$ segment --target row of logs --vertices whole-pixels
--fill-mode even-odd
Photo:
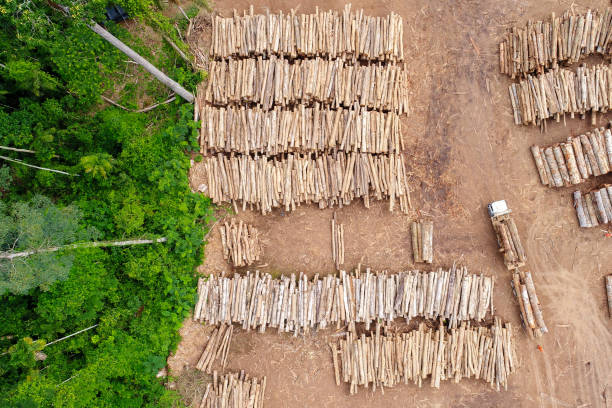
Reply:
[[[411,229],[412,245],[414,262],[417,263],[423,262],[431,264],[433,261],[433,221],[416,221],[411,223]]]
[[[210,62],[208,85],[204,94],[205,101],[217,105],[232,103],[250,103],[259,104],[265,111],[275,106],[284,106],[296,104],[325,103],[335,108],[342,107],[352,107],[356,102],[362,107],[379,110],[391,110],[401,114],[408,111],[408,83],[407,72],[402,66],[381,64],[353,65],[340,59],[329,60],[318,57],[311,59],[291,61],[287,59],[273,56],[268,59],[259,58],[221,60]]]
[[[553,187],[560,187],[578,184],[591,177],[607,174],[612,170],[612,132],[608,129],[600,128],[579,136],[569,137],[566,143],[561,143],[543,148],[536,145],[531,147],[532,153],[541,183]]]
[[[582,14],[574,14],[567,11],[561,16],[557,18],[553,12],[548,21],[529,21],[525,27],[513,27],[499,46],[500,58],[500,72],[513,78],[532,72],[541,72],[548,68],[555,67],[561,63],[571,64],[576,62],[581,58],[596,53],[606,56],[610,54],[610,41],[612,37],[612,8],[607,8],[603,13],[596,10],[589,10]]]
[[[490,309],[493,313],[493,278],[482,275],[468,274],[466,268],[454,268],[429,272],[412,271],[390,274],[385,272],[357,271],[352,275],[340,270],[340,276],[326,276],[320,280],[317,274],[311,281],[303,273],[296,279],[295,274],[274,279],[270,274],[249,273],[244,276],[236,274],[232,277],[210,275],[207,279],[201,277],[198,284],[198,299],[193,316],[194,320],[214,325],[221,323],[237,323],[247,330],[256,329],[263,333],[267,327],[277,328],[278,332],[292,332],[296,335],[332,325],[347,324],[353,331],[356,323],[365,323],[366,331],[378,318],[390,322],[396,318],[405,318],[407,322],[416,317],[449,319],[449,327],[456,327],[459,322],[467,320],[483,321]]]
[[[257,229],[250,225],[244,223],[241,219],[237,225],[233,218],[230,223],[226,222],[219,228],[220,232],[224,259],[232,263],[234,267],[240,267],[250,265],[259,260],[262,253]]]
[[[332,258],[336,267],[336,269],[340,270],[340,265],[344,264],[344,228],[343,224],[338,224],[336,219],[336,215],[334,211],[334,215],[331,221],[332,243]]]
[[[585,228],[594,227],[599,225],[612,223],[612,186],[608,185],[583,194],[579,191],[573,192],[574,205],[579,223],[579,226]]]
[[[288,108],[277,107],[269,111],[257,107],[251,108],[234,106],[218,107],[203,105],[200,112],[202,123],[200,135],[201,153],[219,152],[258,153],[270,156],[288,152],[319,152],[335,149],[345,151],[357,151],[367,153],[398,153],[403,147],[399,116],[396,112],[371,111],[357,106],[351,109],[323,107],[317,102],[311,108],[301,104]]]
[[[272,14],[267,11],[265,15],[255,14],[253,6],[241,17],[234,10],[234,16],[227,18],[216,16],[212,22],[212,39],[210,55],[213,59],[226,59],[230,57],[247,57],[263,55],[275,55],[293,58],[317,55],[363,60],[395,61],[403,59],[403,19],[393,12],[385,17],[365,16],[363,10],[351,13],[351,5],[347,4],[341,15],[336,11],[319,11],[318,6],[314,14],[297,14],[293,9],[287,14]]]
[[[196,365],[196,368],[207,373],[211,373],[214,362],[218,360],[223,370],[226,368],[233,331],[233,325],[223,325],[223,324],[216,327],[211,334],[199,360]]]
[[[512,273],[512,278],[511,285],[513,289],[513,293],[519,305],[521,319],[530,337],[539,337],[543,334],[548,332],[543,316],[540,303],[538,298],[533,280],[530,271],[524,272],[516,268]]]
[[[266,387],[266,377],[259,379],[255,377],[251,378],[242,371],[239,373],[230,373],[219,376],[215,370],[213,374],[212,382],[208,384],[203,397],[198,408],[263,408],[264,404],[264,398]]]
[[[554,69],[535,76],[529,75],[518,83],[514,83],[509,86],[509,92],[515,124],[520,125],[540,125],[548,119],[553,118],[558,121],[568,112],[573,119],[575,114],[580,114],[583,118],[586,112],[591,111],[594,118],[596,112],[606,112],[612,105],[612,70],[609,65],[600,65],[589,67],[583,65],[577,68],[575,72],[568,69]]]
[[[378,200],[389,199],[389,210],[393,211],[398,199],[401,212],[406,213],[410,206],[410,198],[406,172],[402,155],[375,155],[363,153],[349,153],[337,152],[318,156],[295,154],[289,154],[285,157],[273,158],[246,155],[228,156],[221,154],[205,158],[202,163],[207,179],[207,192],[213,203],[230,202],[235,203],[242,200],[243,211],[249,205],[258,209],[264,214],[271,212],[272,208],[283,208],[287,211],[293,210],[303,203],[318,203],[320,208],[348,205],[354,198],[363,198],[365,206],[369,208],[369,201],[371,197]]]
[[[459,328],[446,329],[441,322],[438,329],[430,329],[422,322],[417,329],[403,333],[392,333],[381,335],[379,326],[374,334],[355,337],[349,332],[346,339],[340,339],[338,348],[335,344],[330,344],[337,385],[341,381],[350,385],[350,394],[356,394],[359,385],[368,388],[371,384],[374,390],[378,387],[392,387],[398,384],[412,382],[420,387],[429,376],[431,387],[439,388],[441,380],[453,380],[457,383],[463,378],[482,379],[498,390],[502,387],[506,389],[508,376],[517,368],[514,339],[510,323],[502,325],[496,317],[493,327],[474,327],[464,322]]]
[[[503,254],[504,258],[504,262],[508,269],[513,269],[522,266],[526,260],[526,255],[515,223],[513,219],[510,215],[505,215],[492,220],[492,224],[498,239],[499,249]]]

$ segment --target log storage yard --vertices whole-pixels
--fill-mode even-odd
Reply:
[[[215,220],[210,224],[193,313],[180,330],[182,340],[168,361],[171,384],[191,407],[612,407],[612,114],[612,7],[605,1],[416,1],[293,3],[283,1],[253,2],[217,2],[191,21],[187,39],[197,66],[208,73],[195,94],[194,119],[199,123],[199,152],[194,152],[189,177],[192,190],[205,195],[216,205]]]

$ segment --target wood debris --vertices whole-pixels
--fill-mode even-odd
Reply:
[[[525,265],[526,259],[526,255],[518,233],[518,230],[512,217],[509,212],[508,214],[499,215],[491,218],[492,223],[495,233],[496,233],[499,246],[499,251],[503,253],[505,266],[510,270],[520,267]]]
[[[556,68],[536,76],[528,75],[518,83],[514,83],[509,86],[509,91],[515,124],[544,126],[547,119],[554,118],[557,122],[568,113],[572,119],[578,113],[584,120],[586,112],[591,112],[594,121],[597,112],[606,112],[612,107],[612,70],[609,65],[601,65],[590,67],[583,65],[574,70]]]
[[[549,68],[556,68],[560,63],[572,64],[587,56],[594,54],[609,56],[611,51],[610,42],[612,38],[612,9],[606,8],[603,12],[589,9],[585,13],[577,14],[571,9],[558,16],[552,13],[549,19],[542,21],[529,21],[525,27],[514,27],[510,29],[505,38],[499,45],[500,71],[514,78],[533,72],[541,72]]]
[[[349,332],[346,339],[340,339],[338,349],[331,345],[333,356],[336,379],[349,384],[350,394],[356,394],[359,386],[376,388],[393,387],[398,384],[412,382],[420,387],[430,376],[430,387],[439,388],[441,381],[448,380],[457,383],[463,378],[482,379],[498,390],[502,387],[506,389],[509,375],[517,369],[513,332],[509,322],[502,326],[499,319],[495,318],[494,326],[490,327],[475,327],[463,322],[459,328],[446,329],[441,322],[438,329],[430,329],[422,322],[417,329],[403,333],[390,333],[382,336],[378,324],[375,333],[363,334],[358,337]]]
[[[340,265],[344,264],[344,231],[343,224],[337,224],[336,214],[334,211],[334,215],[331,222],[332,242],[332,258],[336,267],[336,269],[340,270]]]
[[[233,331],[233,325],[224,325],[222,324],[215,328],[210,337],[196,365],[196,368],[207,373],[211,373],[213,365],[217,360],[224,371],[227,364],[227,360]]]
[[[524,272],[517,269],[512,272],[512,278],[511,285],[513,289],[513,293],[519,305],[521,320],[530,337],[539,337],[543,334],[548,332],[543,316],[542,310],[530,271]]]
[[[410,207],[410,198],[403,156],[398,154],[380,155],[336,152],[324,155],[294,154],[278,157],[220,154],[205,158],[202,163],[208,184],[208,195],[215,204],[226,202],[242,202],[242,210],[253,206],[263,214],[270,213],[273,208],[282,208],[286,211],[291,211],[303,203],[316,203],[322,208],[348,205],[353,199],[362,198],[367,209],[371,199],[389,199],[389,211],[394,211],[397,200],[402,212],[406,213]]]
[[[210,55],[212,59],[226,59],[231,57],[278,56],[285,56],[289,58],[320,56],[358,60],[401,61],[403,57],[403,19],[399,15],[392,13],[385,17],[366,16],[363,10],[351,11],[351,5],[347,4],[341,14],[336,11],[319,11],[318,6],[313,14],[298,14],[292,9],[288,14],[278,13],[254,14],[254,8],[251,4],[249,11],[240,16],[234,11],[233,17],[225,18],[217,15],[213,21]]]
[[[585,134],[568,138],[566,143],[559,143],[548,147],[532,146],[531,150],[541,183],[553,187],[561,187],[578,184],[589,178],[606,174],[612,171],[612,130],[601,127]]]
[[[411,231],[413,255],[414,262],[417,263],[423,262],[431,264],[433,261],[433,221],[414,221],[411,225]]]
[[[213,105],[242,104],[257,104],[264,110],[269,110],[275,107],[286,107],[299,104],[308,105],[316,103],[324,104],[333,108],[352,108],[356,104],[362,108],[408,113],[408,81],[407,72],[402,65],[371,63],[364,65],[355,65],[344,60],[315,57],[302,60],[271,56],[265,60],[263,57],[214,61],[210,62],[208,83],[204,95],[204,100]]]
[[[598,226],[599,225],[612,224],[612,185],[604,185],[604,186],[585,193],[578,191],[573,192],[574,204],[580,227],[586,228]]]
[[[257,229],[241,221],[237,224],[233,218],[230,223],[226,222],[219,228],[220,232],[224,259],[232,263],[234,267],[240,267],[250,265],[259,260],[262,253]]]
[[[374,153],[398,153],[404,148],[401,135],[399,115],[394,112],[371,111],[357,107],[351,109],[323,107],[317,102],[311,107],[296,105],[290,108],[275,107],[271,110],[264,110],[258,107],[247,108],[243,106],[216,107],[208,105],[202,106],[200,114],[202,125],[200,133],[201,154],[222,152],[231,153],[257,153],[272,156],[288,152],[315,152],[334,151]]]
[[[264,404],[264,398],[266,387],[266,377],[259,379],[255,377],[251,378],[242,371],[239,373],[230,373],[219,376],[216,370],[213,374],[212,382],[208,384],[203,397],[198,408],[217,408],[222,407],[245,408],[263,408]]]
[[[442,318],[449,319],[449,327],[456,327],[460,322],[468,320],[482,321],[493,309],[493,278],[487,276],[468,273],[466,267],[453,268],[429,272],[409,271],[395,274],[357,270],[352,275],[340,270],[339,276],[328,275],[320,279],[317,274],[311,281],[302,272],[297,279],[295,274],[274,279],[270,274],[257,272],[244,275],[234,274],[232,278],[212,274],[205,278],[200,278],[198,289],[198,299],[193,316],[194,320],[213,325],[224,323],[240,324],[243,329],[265,331],[268,326],[280,332],[294,332],[294,335],[304,334],[333,325],[347,325],[353,331],[356,323],[364,323],[366,330],[378,319],[390,322],[397,318],[405,318],[407,322],[416,317],[432,319]]]

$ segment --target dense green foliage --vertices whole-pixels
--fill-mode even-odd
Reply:
[[[154,377],[178,342],[178,329],[195,301],[195,266],[201,262],[203,233],[211,217],[210,201],[190,191],[187,178],[190,150],[194,149],[197,125],[192,120],[193,107],[178,100],[146,113],[132,113],[102,103],[99,95],[106,94],[130,109],[140,108],[144,99],[151,103],[168,99],[168,90],[88,29],[83,22],[93,18],[101,22],[106,1],[66,1],[71,18],[51,8],[47,2],[6,0],[0,4],[0,145],[33,150],[34,154],[0,150],[0,155],[75,174],[67,176],[0,161],[0,253],[93,240],[119,240],[129,238],[168,237],[167,243],[141,246],[69,250],[0,262],[0,407],[115,407],[168,406],[176,403],[177,395],[163,387],[163,380]],[[202,77],[181,60],[169,46],[158,42],[154,50],[124,27],[107,22],[106,28],[190,90]],[[150,0],[118,1],[143,28],[147,24],[156,32],[162,31],[182,47],[171,20],[161,15]],[[47,343],[97,323],[98,327],[47,347]],[[35,358],[37,352],[44,352],[46,359]]]

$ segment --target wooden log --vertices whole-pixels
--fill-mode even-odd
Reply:
[[[530,303],[534,314],[535,320],[538,326],[542,333],[547,333],[548,331],[544,321],[540,303],[537,296],[531,273],[528,270],[525,274],[525,285],[527,289],[528,294]]]
[[[606,290],[607,294],[608,308],[609,316],[612,320],[612,275],[608,275],[607,277],[606,275]]]
[[[544,164],[544,160],[542,157],[541,152],[539,146],[534,145],[531,148],[532,155],[534,159],[535,164],[539,174],[541,183],[544,185],[548,185],[549,181]]]
[[[424,262],[429,263],[433,263],[433,221],[423,221],[422,224],[422,250],[423,258]]]
[[[586,208],[583,202],[582,196],[580,191],[576,191],[573,193],[574,201],[574,205],[579,223],[579,227],[586,228],[593,226],[591,224],[590,217]]]

